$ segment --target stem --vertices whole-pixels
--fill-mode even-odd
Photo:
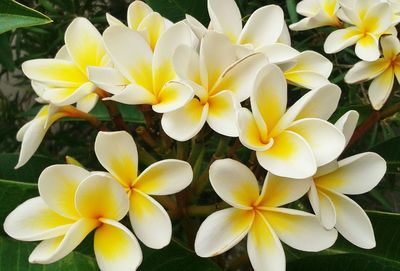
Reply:
[[[158,145],[154,138],[151,135],[147,130],[146,128],[142,126],[138,126],[135,131],[136,131],[137,135],[139,135],[150,147],[154,149],[154,148],[158,148]]]
[[[142,147],[139,145],[137,145],[138,155],[142,164],[146,166],[150,166],[152,164],[157,162],[157,159],[156,159]]]
[[[169,214],[172,218],[179,218],[179,212],[177,204],[173,199],[167,196],[153,196],[162,206],[166,208]]]
[[[68,114],[68,116],[79,118],[84,120],[88,122],[95,128],[100,131],[108,131],[108,128],[99,120],[94,116],[88,113],[82,111],[72,106],[64,106],[61,110]]]
[[[385,110],[375,111],[356,129],[354,133],[347,146],[347,148],[348,148],[355,143],[370,129],[378,122],[381,120],[391,116],[398,112],[400,109],[400,103],[398,103]]]
[[[101,89],[97,88],[96,90],[96,94],[98,94],[101,99],[101,100],[106,107],[110,116],[112,121],[113,121],[115,128],[119,130],[124,130],[129,132],[129,128],[128,127],[124,121],[122,116],[119,110],[114,101],[109,100],[105,100],[103,99],[109,97],[108,93]]]

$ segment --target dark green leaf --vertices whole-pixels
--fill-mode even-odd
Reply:
[[[293,260],[288,264],[287,271],[300,271],[305,270],[310,271],[319,270],[329,271],[333,270],[348,271],[356,271],[360,270],[367,271],[400,271],[400,214],[396,214],[375,212],[369,212],[368,214],[374,227],[375,235],[377,244],[376,248],[369,250],[358,248],[342,238],[340,238],[332,248],[320,253],[304,253],[289,251],[289,256],[298,260]]]
[[[17,28],[38,25],[47,24],[53,21],[48,17],[43,14],[12,0],[0,0],[0,34]]]
[[[160,250],[156,250],[144,249],[144,260],[138,270],[141,271],[166,271],[164,270],[173,271],[222,271],[214,262],[209,259],[200,258],[193,252],[187,249],[181,245],[174,241],[172,241],[170,245]]]
[[[8,71],[12,71],[15,67],[11,48],[10,39],[9,35],[5,34],[1,34],[0,37],[0,63],[1,67]]]
[[[388,170],[387,168],[387,173],[390,174],[399,174],[400,172],[400,153],[398,147],[399,145],[400,147],[400,136],[397,136],[381,143],[371,148],[370,151],[375,152],[381,155],[387,162]]]

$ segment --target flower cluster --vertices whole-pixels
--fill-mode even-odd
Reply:
[[[333,26],[341,29],[333,31],[327,38],[324,45],[325,52],[329,54],[335,53],[355,44],[355,54],[362,60],[352,67],[345,77],[345,81],[350,84],[356,83],[369,80],[373,80],[368,89],[368,95],[372,105],[375,110],[381,109],[389,97],[393,87],[395,77],[399,80],[398,73],[400,63],[396,60],[399,53],[400,40],[398,40],[396,26],[400,21],[400,9],[399,1],[391,0],[303,0],[297,4],[297,12],[306,17],[300,21],[291,25],[290,28],[297,31],[311,29],[323,26]]]
[[[328,121],[338,106],[341,89],[327,80],[332,70],[332,63],[319,53],[311,51],[300,52],[292,47],[283,12],[279,6],[269,5],[256,10],[243,26],[239,9],[233,0],[208,0],[208,9],[211,21],[207,28],[189,14],[184,21],[173,23],[139,0],[128,7],[127,25],[107,13],[109,26],[102,34],[85,18],[76,18],[65,32],[65,44],[53,59],[39,59],[26,61],[22,67],[43,106],[35,118],[21,128],[16,137],[23,142],[17,167],[23,166],[34,153],[51,125],[62,117],[81,118],[104,130],[90,113],[98,101],[110,104],[120,103],[140,107],[155,113],[145,120],[150,134],[167,138],[173,152],[156,154],[166,159],[152,163],[139,174],[139,148],[128,131],[99,132],[94,143],[95,154],[106,172],[87,170],[75,165],[53,165],[43,171],[38,182],[40,196],[22,203],[7,218],[4,225],[5,231],[14,238],[25,241],[43,240],[30,255],[29,262],[47,264],[59,260],[75,249],[90,232],[94,231],[94,250],[100,270],[136,270],[142,260],[141,248],[136,238],[149,248],[160,249],[169,244],[172,234],[170,215],[158,201],[158,197],[175,194],[183,190],[201,187],[202,176],[195,174],[203,164],[201,152],[196,150],[197,141],[209,139],[206,135],[215,132],[223,138],[234,138],[251,152],[262,174],[256,173],[245,164],[231,158],[221,159],[216,155],[205,170],[214,191],[231,207],[211,213],[200,226],[194,244],[195,252],[202,257],[211,257],[225,252],[237,244],[247,235],[247,251],[254,270],[285,271],[285,255],[281,242],[299,250],[317,252],[332,246],[339,233],[352,243],[363,248],[375,247],[373,228],[365,212],[352,200],[346,196],[368,192],[378,184],[386,170],[386,163],[378,154],[363,153],[338,161],[357,125],[358,113],[350,110],[333,125]],[[359,62],[346,76],[346,81],[353,82],[374,78],[371,94],[390,77],[392,87],[400,45],[393,35],[381,38],[384,57],[380,60],[377,41],[384,34],[393,33],[397,16],[387,3],[366,4],[372,1],[304,1],[298,4],[298,12],[308,17],[290,28],[299,30],[325,25],[342,25],[342,20],[355,26],[333,32],[327,39],[326,52],[335,52],[357,42],[356,53],[363,59],[376,62]],[[315,214],[283,206],[298,200],[306,195]],[[288,84],[310,90],[289,107]],[[194,143],[187,163],[179,150],[190,138]],[[180,201],[166,197],[184,211],[197,192],[188,200]],[[153,137],[146,135],[142,140],[154,148]],[[122,219],[129,216],[129,224]]]

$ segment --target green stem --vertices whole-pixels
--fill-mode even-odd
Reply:
[[[141,146],[139,145],[137,145],[138,155],[139,156],[139,160],[142,164],[146,166],[150,166],[152,164],[157,162],[157,159],[156,159]]]
[[[110,100],[103,100],[103,98],[105,98],[109,97],[109,94],[103,90],[98,88],[97,90],[96,88],[96,93],[100,96],[101,100],[106,107],[110,117],[113,122],[116,129],[120,130],[124,130],[128,132],[130,132],[128,127],[124,121],[124,120],[115,102]]]
[[[72,106],[64,106],[62,109],[62,111],[66,112],[69,116],[79,118],[88,122],[95,128],[100,131],[108,131],[108,128],[99,120],[93,115],[90,114],[82,111]]]

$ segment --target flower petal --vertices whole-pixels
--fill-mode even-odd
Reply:
[[[106,13],[106,17],[107,23],[111,26],[125,26],[120,20],[108,13]]]
[[[188,14],[186,14],[185,17],[185,22],[189,25],[191,29],[199,40],[204,36],[207,31],[207,28],[200,23],[196,18]]]
[[[388,35],[381,38],[380,43],[381,41],[382,52],[384,57],[388,59],[391,59],[396,56],[400,53],[400,42],[397,37],[392,35]]]
[[[115,94],[119,92],[122,88],[130,83],[117,69],[110,67],[88,67],[87,72],[88,72],[88,76],[91,82],[92,82],[100,88],[110,93]]]
[[[276,44],[271,44],[257,48],[256,52],[260,52],[267,56],[268,59],[270,63],[277,64],[283,63],[293,59],[295,57],[300,53],[295,49],[290,46],[284,44],[278,43],[274,43]]]
[[[149,196],[142,192],[136,189],[131,190],[130,200],[129,217],[134,232],[139,239],[147,246],[155,249],[159,249],[169,244],[172,234],[172,227],[170,219],[166,211],[159,203]]]
[[[69,55],[80,69],[82,73],[86,74],[86,68],[89,66],[101,66],[102,58],[106,54],[104,46],[102,37],[98,30],[96,29],[88,19],[81,17],[75,18],[66,30],[65,35],[65,42]]]
[[[234,46],[230,42],[227,37],[221,34],[214,32],[207,32],[202,41],[200,47],[200,69],[202,85],[206,87],[207,85],[209,90],[213,89],[222,73],[236,61],[236,51]],[[220,3],[225,2],[230,2],[232,0],[211,0],[212,3],[216,2]]]
[[[308,144],[302,137],[295,133],[290,131],[285,131],[274,138],[274,143],[271,148],[261,152],[262,151],[256,153],[258,161],[262,167],[275,175],[292,178],[299,179],[307,178],[315,174],[317,168],[315,159],[311,148]]]
[[[374,61],[378,59],[380,55],[379,46],[379,42],[377,38],[371,35],[367,35],[358,40],[355,48],[355,52],[357,56],[361,59],[365,61]]]
[[[275,207],[282,206],[295,201],[299,199],[307,193],[310,188],[311,182],[311,178],[299,180],[287,178],[278,176],[268,173],[265,179],[260,197],[259,197],[257,206],[271,207]]]
[[[200,72],[199,67],[199,56],[197,52],[192,48],[188,46],[180,45],[176,50],[173,56],[173,63],[174,69],[180,80],[181,79],[188,80],[193,82],[201,86]]]
[[[90,232],[100,224],[97,220],[91,219],[82,218],[73,224],[69,229],[65,235],[51,239],[46,240],[41,242],[33,251],[29,257],[29,262],[32,263],[49,264],[57,261],[61,259],[66,256],[76,248]]]
[[[343,134],[340,130],[330,123],[326,121],[320,119],[314,118],[306,118],[294,122],[288,129],[296,133],[306,140],[313,152],[318,166],[323,165],[337,158],[342,152],[345,146],[345,139]]]
[[[383,59],[378,59],[378,60],[371,62],[365,61],[361,61],[355,64],[347,73],[345,77],[345,79],[346,83],[351,84],[359,82],[366,81],[370,80],[378,76],[384,72],[385,70],[390,64],[387,60]]]
[[[22,71],[29,79],[52,85],[59,87],[76,87],[88,81],[87,77],[72,62],[60,59],[36,59],[32,60],[28,60],[22,64]]]
[[[87,113],[91,111],[96,105],[99,98],[99,96],[95,93],[90,93],[77,101],[76,107],[77,109]]]
[[[137,28],[138,31],[140,32],[145,36],[150,47],[154,50],[157,45],[158,41],[165,30],[166,29],[165,22],[163,18],[159,13],[156,12],[152,12],[147,15],[143,19]]]
[[[383,177],[386,171],[386,163],[384,159],[376,153],[367,152],[365,153],[358,154],[339,161],[339,167],[337,170],[326,175],[321,176],[315,179],[316,185],[340,193],[348,194],[352,195],[366,193],[373,189]]]
[[[82,98],[93,92],[97,88],[94,84],[90,82],[86,82],[77,88],[46,88],[46,89],[43,95],[43,98],[49,101],[55,105],[60,106],[70,105],[75,103]]]
[[[358,112],[354,110],[349,110],[351,111],[346,112],[340,119],[336,121],[335,126],[344,134],[346,141],[346,145],[350,140],[357,125],[358,120],[359,118],[359,114]]]
[[[285,72],[307,71],[311,71],[319,74],[326,78],[328,78],[332,72],[333,66],[329,59],[318,53],[313,51],[304,51],[297,55],[294,59],[292,59],[296,61],[296,65],[290,69]]]
[[[367,27],[369,32],[377,35],[378,36],[388,29],[392,24],[393,14],[392,7],[388,3],[382,2],[374,3],[370,6],[369,6],[367,11],[363,19],[363,24]]]
[[[235,44],[242,30],[242,23],[240,11],[234,0],[208,0],[208,11],[210,16],[212,28],[216,31],[225,34],[231,41],[231,42]]]
[[[330,83],[330,82],[327,78],[322,75],[312,71],[296,71],[292,72],[285,72],[285,77],[290,84],[297,86],[303,87],[309,89],[317,88],[322,87]]]
[[[79,185],[82,181],[90,175],[88,171],[80,167],[73,165],[53,165],[44,169],[39,178],[38,183],[39,193],[48,206],[53,210],[65,217],[77,220],[81,215],[77,212],[75,205],[75,195]]]
[[[381,109],[389,97],[391,93],[393,87],[394,81],[394,75],[393,68],[388,68],[379,76],[373,80],[368,90],[368,95],[372,105],[375,110],[377,110]]]
[[[362,36],[359,31],[356,27],[348,27],[348,28],[336,30],[330,34],[329,35],[326,39],[324,45],[324,51],[329,54],[336,53],[356,43]]]
[[[137,189],[147,194],[152,195],[168,195],[176,193],[186,188],[191,182],[193,177],[193,173],[190,164],[184,161],[173,159],[167,159],[155,163],[151,165],[142,172],[134,184],[135,189]]]
[[[252,150],[259,151],[263,151],[268,149],[273,143],[273,139],[268,139],[267,128],[265,124],[261,122],[257,123],[252,113],[246,108],[239,108],[237,118],[238,118],[237,122],[239,133],[239,138],[242,144],[246,147]],[[258,127],[263,124],[262,128]]]
[[[50,209],[41,197],[35,197],[24,202],[11,212],[6,218],[4,224],[4,229],[7,234],[13,238],[25,241],[34,241],[53,238],[59,236],[64,235],[75,221],[62,216]]]
[[[201,257],[212,257],[223,253],[230,249],[241,241],[249,231],[253,222],[254,216],[254,212],[250,211],[238,210],[234,208],[228,208],[214,213],[206,218],[201,225],[197,233],[195,241],[195,253]]]
[[[261,115],[263,121],[266,125],[268,130],[272,130],[273,128],[286,111],[287,101],[287,84],[284,76],[281,70],[275,65],[267,65],[258,73],[256,81],[254,85],[254,90],[250,98],[252,110],[259,127],[261,126],[256,116],[257,113]]]
[[[105,100],[111,100],[126,104],[135,105],[139,105],[144,104],[153,105],[157,103],[157,98],[153,93],[153,92],[139,85],[135,84],[128,84],[123,90],[108,98],[105,98]]]
[[[98,217],[112,219],[118,221],[122,219],[128,212],[129,208],[129,199],[124,189],[113,179],[108,175],[97,173],[98,174],[93,174],[84,180],[79,186],[76,193],[75,200],[76,210],[84,217],[97,219]]]
[[[255,80],[259,70],[268,63],[267,59],[264,55],[260,53],[249,55],[235,62],[231,65],[223,72],[214,86],[210,92],[210,95],[213,95],[224,90],[228,90],[234,93],[237,100],[241,102],[247,99],[251,94],[253,90]]]
[[[284,15],[283,11],[279,6],[275,5],[267,5],[256,10],[249,18],[240,35],[238,43],[243,44],[252,44],[256,48],[269,44],[272,44],[277,42],[283,30],[284,24]]]
[[[237,137],[239,134],[237,125],[236,120],[233,116],[235,116],[238,108],[240,107],[240,103],[239,103],[234,95],[229,91],[222,91],[209,98],[208,102],[209,110],[207,118],[207,122],[213,130],[220,134],[231,137]]]
[[[264,216],[278,236],[280,240],[293,248],[304,251],[315,252],[323,250],[333,245],[337,238],[337,231],[333,230],[327,231],[321,224],[316,216],[302,211],[284,208],[270,208],[270,209],[262,211],[263,216]]]
[[[181,141],[185,141],[195,136],[201,129],[205,124],[208,113],[208,104],[202,105],[198,99],[192,99],[187,105],[182,108],[178,109],[174,111],[163,114],[161,122],[163,129],[167,135],[176,140]]]
[[[127,18],[128,26],[132,29],[137,30],[138,27],[145,17],[149,14],[153,12],[153,11],[145,2],[139,1],[134,1],[129,5],[127,13]]]
[[[157,99],[158,103],[153,105],[152,107],[155,112],[162,113],[170,112],[183,107],[192,99],[193,99],[194,93],[193,89],[189,85],[176,81],[171,81],[166,83],[158,94]]]
[[[143,37],[137,32],[125,27],[117,26],[111,26],[106,29],[103,35],[107,51],[119,71],[123,76],[133,83],[133,82],[147,89],[152,90],[153,86],[152,79],[152,62],[153,54],[151,48]],[[131,49],[135,47],[135,51]]]
[[[365,249],[369,249],[374,248],[376,244],[372,225],[367,215],[364,211],[359,205],[349,198],[345,196],[335,192],[327,190],[323,190],[326,195],[331,199],[335,207],[336,213],[337,222],[335,227],[342,236],[355,245]]]
[[[123,271],[136,270],[142,261],[142,254],[140,246],[134,235],[123,225],[115,221],[107,219],[101,219],[103,225],[96,229],[94,237],[94,249],[97,262],[101,270],[108,271],[118,270]]]
[[[242,209],[252,209],[252,205],[257,201],[259,194],[259,189],[257,179],[249,168],[240,162],[230,159],[221,159],[212,163],[209,172],[210,183],[217,194],[226,202],[232,206]]]
[[[247,245],[248,254],[252,265],[255,270],[261,270],[280,271],[285,270],[286,260],[284,251],[281,243],[278,237],[266,219],[262,216],[259,211],[255,216],[254,221],[248,236]]]
[[[102,166],[116,178],[122,185],[129,187],[133,181],[137,178],[138,164],[138,157],[136,145],[132,137],[126,131],[121,131],[117,132],[99,132],[95,141],[95,152],[98,159]]]

